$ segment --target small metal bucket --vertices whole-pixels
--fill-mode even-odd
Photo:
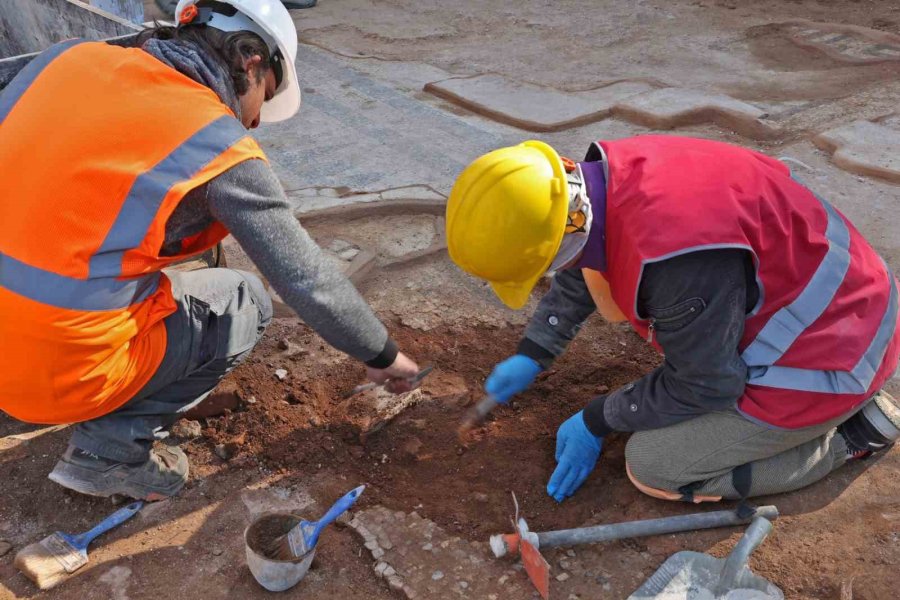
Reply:
[[[271,558],[266,555],[266,546],[279,536],[287,534],[302,518],[293,514],[272,512],[260,515],[248,526],[244,533],[247,564],[256,581],[267,590],[276,592],[286,590],[297,584],[307,573],[315,555],[315,548],[300,557],[290,560],[280,560]]]

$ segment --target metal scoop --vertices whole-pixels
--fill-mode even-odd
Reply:
[[[744,535],[726,559],[719,559],[703,553],[684,551],[674,554],[635,592],[626,600],[785,600],[782,591],[767,580],[751,572],[747,565],[750,554],[762,543],[772,529],[772,523],[763,517],[755,517]]]

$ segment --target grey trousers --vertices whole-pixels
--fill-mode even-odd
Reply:
[[[858,411],[861,407],[850,413],[823,424],[795,430],[774,429],[749,420],[734,410],[708,414],[664,428],[634,433],[626,445],[626,460],[630,477],[640,489],[655,496],[664,497],[653,492],[669,493],[668,499],[675,499],[687,485],[697,497],[736,499],[740,497],[732,482],[734,468],[750,463],[751,467],[750,497],[791,491],[810,485],[844,464],[848,448],[841,435],[837,434],[836,427]]]
[[[261,281],[254,274],[230,269],[217,268],[192,271],[165,271],[171,282],[177,310],[166,318],[167,346],[163,360],[153,377],[134,398],[112,413],[75,425],[70,443],[83,450],[120,462],[142,462],[147,459],[152,442],[184,412],[197,405],[213,390],[220,380],[247,356],[259,340],[272,317],[271,300]]]

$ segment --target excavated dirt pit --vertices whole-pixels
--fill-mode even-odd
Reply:
[[[638,494],[624,475],[625,434],[610,435],[597,470],[573,498],[560,505],[546,495],[545,485],[553,466],[555,428],[594,395],[607,392],[652,370],[660,360],[633,331],[592,318],[564,357],[528,391],[498,411],[462,445],[457,438],[456,427],[466,407],[478,398],[492,365],[513,352],[527,315],[502,309],[481,284],[461,274],[440,251],[406,262],[353,236],[353,219],[340,231],[336,214],[310,219],[312,233],[322,239],[350,239],[385,263],[360,277],[358,285],[386,321],[403,350],[434,370],[410,401],[394,404],[376,391],[347,398],[343,395],[365,379],[363,367],[326,346],[310,329],[295,318],[276,318],[255,353],[218,388],[223,414],[199,418],[200,436],[181,441],[192,462],[192,480],[177,499],[148,507],[137,520],[97,544],[90,568],[60,588],[54,597],[156,598],[160,596],[210,598],[263,598],[244,565],[241,532],[254,515],[267,510],[284,510],[316,519],[333,500],[360,483],[368,484],[356,510],[377,507],[421,515],[455,538],[484,543],[491,534],[510,530],[512,490],[534,529],[550,529],[663,516],[707,509],[655,500]],[[789,598],[841,598],[842,588],[854,590],[856,600],[893,598],[893,573],[900,562],[900,505],[895,496],[897,451],[869,464],[848,467],[806,490],[762,501],[779,505],[783,514],[774,533],[750,563],[756,571],[782,587]],[[0,536],[17,549],[57,529],[79,532],[111,510],[110,501],[69,494],[45,479],[69,433],[52,430],[25,440],[36,429],[3,417],[0,421],[4,444],[0,449]],[[568,553],[562,550],[545,553],[554,570],[555,598],[625,598],[671,554],[684,548],[724,556],[740,533],[733,529],[618,542]],[[297,596],[333,599],[396,597],[372,569],[376,563],[353,532],[337,526],[325,532],[312,571],[297,588]],[[35,596],[35,590],[13,569],[11,552],[0,560],[0,598]],[[376,205],[368,209],[369,231],[398,223],[395,214]],[[426,212],[412,212],[407,223],[421,231]],[[470,565],[466,577],[478,577],[479,570]],[[507,577],[525,578],[514,568]]]
[[[294,316],[277,317],[251,358],[221,384],[211,409],[194,417],[200,430],[167,442],[181,444],[191,459],[191,479],[178,498],[148,506],[136,518],[91,545],[89,565],[49,595],[38,592],[12,565],[14,552],[54,531],[83,532],[113,510],[110,501],[69,493],[45,478],[69,439],[66,429],[25,425],[0,415],[0,598],[45,597],[70,599],[267,598],[245,567],[243,530],[255,515],[280,510],[316,519],[338,497],[361,482],[368,486],[355,509],[415,512],[460,540],[485,542],[490,534],[509,531],[513,490],[533,530],[563,528],[657,517],[713,509],[654,500],[634,490],[624,473],[625,434],[610,435],[596,471],[574,497],[558,505],[545,493],[559,424],[591,399],[651,371],[661,360],[630,329],[590,320],[566,355],[529,390],[498,411],[462,445],[455,434],[460,416],[478,398],[492,365],[513,352],[529,313],[503,309],[485,285],[458,272],[443,252],[441,206],[431,203],[380,202],[307,214],[301,220],[358,286],[407,353],[434,370],[418,391],[398,399],[376,392],[343,398],[364,376],[364,367],[336,352]],[[531,2],[489,11],[466,3],[347,0],[296,13],[305,59],[302,119],[260,134],[288,189],[329,186],[316,206],[350,203],[369,189],[426,184],[445,194],[451,183],[435,174],[450,161],[467,161],[475,146],[500,141],[475,127],[437,118],[432,109],[465,116],[470,112],[420,92],[425,82],[496,71],[511,79],[575,92],[616,80],[641,79],[664,85],[726,93],[771,109],[787,140],[862,118],[886,118],[896,112],[899,18],[891,3],[868,0],[762,0],[690,0],[625,2]],[[759,500],[782,511],[773,533],[749,562],[754,571],[782,588],[790,600],[890,600],[897,597],[896,575],[900,560],[899,449],[873,460],[846,467],[805,490]],[[554,599],[625,598],[672,553],[689,549],[724,557],[741,533],[730,529],[625,541],[544,554],[554,570]],[[372,570],[378,562],[350,529],[335,527],[324,531],[311,571],[288,597],[340,600],[386,600],[398,597]],[[586,131],[560,133],[548,140],[579,149],[612,126],[619,136],[634,128],[606,120]],[[392,94],[331,63],[345,59],[391,82]],[[856,222],[896,255],[886,217]],[[861,218],[872,198],[889,206],[890,191],[877,195],[850,194]],[[231,243],[229,266],[253,268]],[[703,134],[748,143],[729,132],[703,129]],[[422,160],[404,164],[398,149],[423,154]],[[412,89],[425,108],[392,89]],[[458,590],[434,600],[474,596]],[[397,177],[383,176],[389,155]],[[428,123],[426,137],[409,125]],[[514,130],[516,140],[533,136]],[[384,133],[385,120],[398,126]]]

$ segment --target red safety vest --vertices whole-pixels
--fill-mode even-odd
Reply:
[[[265,158],[262,152],[228,107],[209,89],[174,70],[140,49],[73,40],[49,48],[23,69],[0,96],[0,221],[5,229],[0,238],[0,409],[18,419],[42,423],[61,423],[87,420],[113,411],[133,397],[154,374],[166,351],[166,332],[163,319],[177,308],[162,267],[216,245],[228,232],[218,222],[184,241],[176,256],[160,256],[167,221],[185,194],[247,158]]]
[[[742,248],[753,254],[760,300],[747,316],[739,350],[749,369],[747,385],[736,406],[745,416],[774,426],[793,429],[822,423],[851,411],[880,388],[897,367],[900,356],[900,329],[898,325],[898,284],[888,267],[846,217],[793,178],[785,164],[759,153],[719,142],[670,136],[645,136],[600,143],[608,164],[606,241],[609,286],[616,304],[639,333],[652,341],[652,321],[637,313],[637,296],[644,265],[690,252],[718,248]]]

